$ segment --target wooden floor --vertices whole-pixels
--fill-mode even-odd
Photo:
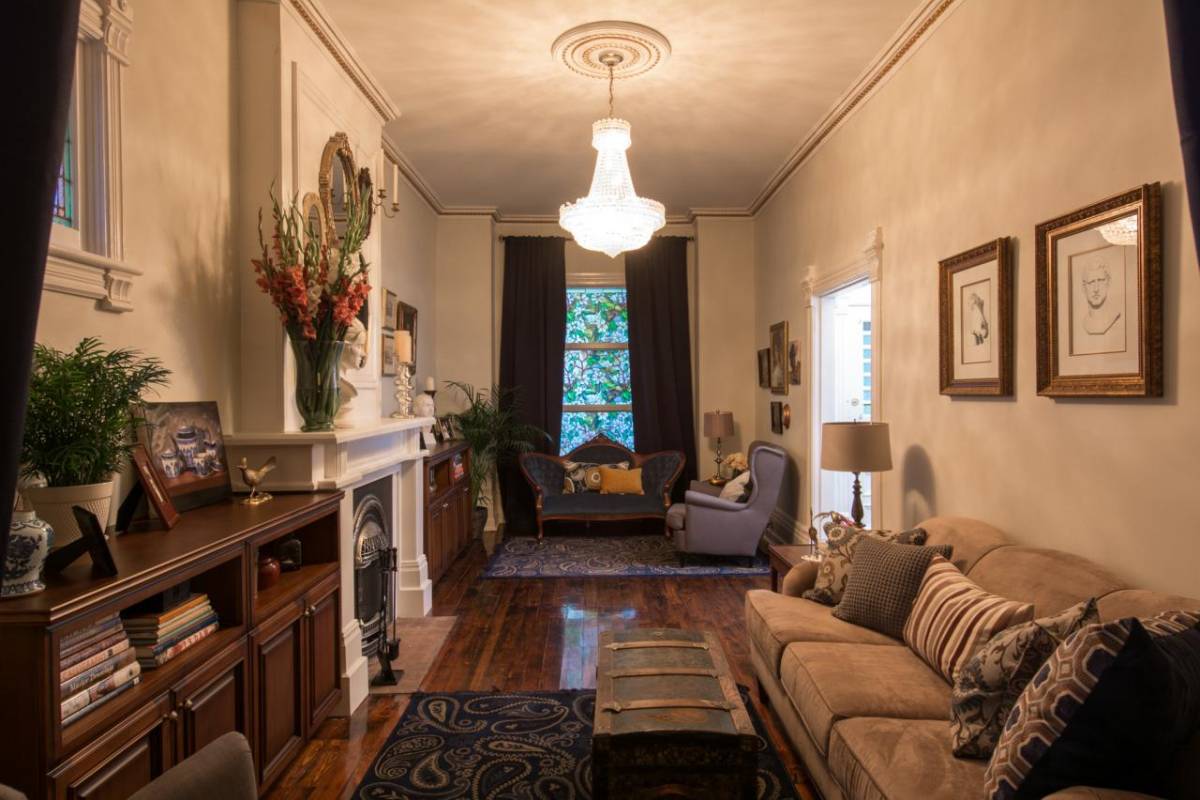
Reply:
[[[475,542],[434,587],[433,615],[459,615],[458,623],[421,687],[425,691],[547,690],[595,687],[596,644],[601,631],[650,626],[688,627],[715,631],[720,637],[739,683],[754,685],[744,628],[743,594],[751,588],[768,588],[768,578],[705,577],[701,578],[479,579],[487,557],[482,544]],[[330,719],[271,790],[270,798],[349,798],[408,704],[405,696],[372,695],[352,717]],[[802,798],[815,797],[769,710],[759,706],[759,715],[764,719]]]

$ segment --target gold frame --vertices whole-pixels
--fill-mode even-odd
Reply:
[[[941,394],[952,396],[1013,396],[1013,278],[1011,246],[1009,237],[1002,237],[939,261],[939,388]],[[994,260],[998,263],[997,307],[992,316],[998,328],[997,334],[999,370],[996,378],[974,379],[958,379],[954,378],[953,278],[956,273]]]
[[[345,190],[355,203],[360,202],[360,178],[347,135],[343,132],[337,132],[327,141],[322,154],[318,177],[318,190],[326,221],[326,241],[332,248],[341,244],[336,229],[332,195],[332,169],[336,158],[343,172]]]
[[[1040,224],[1036,228],[1037,387],[1039,395],[1054,397],[1161,397],[1163,393],[1162,247],[1161,186],[1156,181]],[[1132,210],[1138,214],[1137,298],[1139,313],[1138,372],[1109,375],[1061,375],[1059,371],[1057,337],[1058,306],[1056,240],[1128,215]]]
[[[786,320],[771,325],[769,331],[769,351],[768,374],[771,393],[777,395],[787,395],[789,390],[789,377],[788,348],[789,336],[788,323]],[[778,356],[782,363],[781,367],[782,383],[777,386],[774,382],[777,336],[780,345]]]

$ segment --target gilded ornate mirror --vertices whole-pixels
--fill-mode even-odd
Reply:
[[[345,133],[338,132],[329,139],[323,151],[318,179],[320,198],[326,221],[326,239],[331,246],[338,247],[345,232],[351,205],[357,205],[360,199],[358,177],[352,151]]]
[[[301,200],[301,211],[304,221],[304,239],[305,243],[311,242],[314,234],[322,245],[326,240],[328,222],[322,202],[315,192],[306,192]]]

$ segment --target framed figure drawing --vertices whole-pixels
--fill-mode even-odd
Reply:
[[[939,375],[941,394],[973,396],[1011,396],[1013,392],[1013,283],[1010,240],[1003,237],[963,252],[939,262]]]
[[[757,351],[758,385],[762,388],[768,388],[770,385],[770,348],[764,348]]]
[[[384,377],[395,377],[397,370],[397,366],[395,358],[395,335],[394,331],[384,330],[381,333],[381,375]]]
[[[800,385],[802,381],[801,374],[801,369],[800,340],[790,340],[788,347],[788,372],[790,385]]]
[[[382,319],[382,326],[384,330],[395,330],[396,309],[398,300],[398,296],[394,292],[384,289],[384,305]]]
[[[788,376],[789,364],[787,356],[788,352],[788,323],[784,321],[775,324],[770,327],[769,349],[769,365],[770,389],[773,394],[788,394]]]
[[[1163,394],[1163,347],[1161,251],[1161,187],[1155,182],[1037,225],[1036,233],[1037,382],[1039,395],[1059,397],[1157,397]]]

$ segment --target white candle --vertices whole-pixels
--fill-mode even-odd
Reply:
[[[412,364],[412,339],[411,332],[407,331],[396,331],[394,339],[394,350],[396,361],[402,364]]]
[[[431,376],[426,376],[424,387],[426,392],[431,392],[436,391],[436,385],[435,378]]]
[[[398,181],[399,171],[397,163],[392,163],[392,194],[391,199],[393,203],[398,203]]]

